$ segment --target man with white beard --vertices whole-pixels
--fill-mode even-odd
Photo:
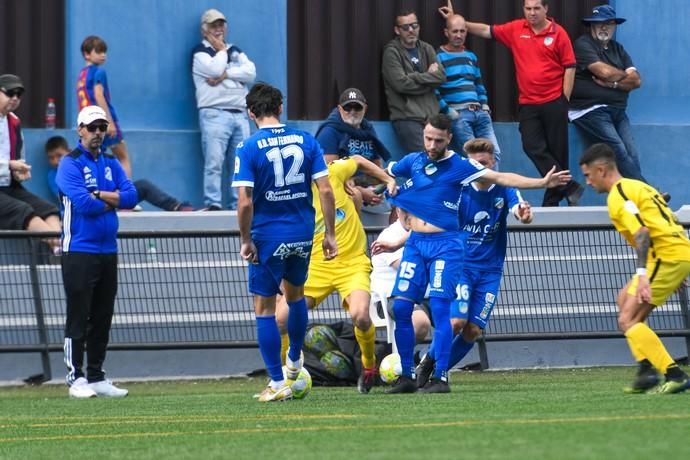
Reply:
[[[573,91],[570,103],[569,118],[584,135],[589,145],[596,143],[606,143],[615,151],[617,168],[623,177],[647,182],[641,172],[639,154],[632,135],[632,131],[626,110],[629,93],[641,86],[641,78],[631,58],[622,45],[613,39],[617,26],[625,22],[624,18],[617,17],[615,10],[610,5],[601,5],[593,8],[591,16],[583,18],[582,22],[590,29],[573,43],[577,64]]]
[[[356,88],[348,88],[340,95],[338,104],[331,112],[325,122],[321,124],[317,130],[315,137],[322,147],[324,152],[324,159],[329,163],[338,159],[359,155],[381,167],[391,158],[390,152],[379,139],[373,125],[365,118],[367,107],[367,100],[361,91]],[[383,197],[374,190],[378,182],[370,176],[359,174],[346,183],[346,190],[352,197],[358,210],[364,205],[369,206],[382,204]]]

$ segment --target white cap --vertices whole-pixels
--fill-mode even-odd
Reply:
[[[105,111],[100,107],[96,105],[84,107],[79,113],[77,126],[79,127],[89,125],[95,121],[99,120],[108,121]]]
[[[202,14],[201,21],[202,24],[210,24],[218,20],[222,20],[227,22],[226,18],[223,13],[222,13],[216,9],[209,9]]]

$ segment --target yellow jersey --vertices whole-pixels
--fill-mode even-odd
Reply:
[[[328,177],[334,193],[336,210],[335,223],[336,240],[338,248],[337,260],[347,261],[366,253],[367,243],[366,235],[352,199],[345,190],[345,182],[357,172],[357,163],[349,158],[334,161],[328,165],[329,173]],[[325,228],[322,209],[316,184],[312,184],[313,192],[313,205],[316,212],[315,229],[311,259],[312,262],[324,262],[324,256],[321,247],[323,240]]]
[[[651,242],[647,264],[656,260],[677,261],[690,261],[690,241],[687,237],[684,229],[678,222],[672,211],[657,190],[645,183],[637,180],[623,178],[614,184],[609,193],[607,203],[610,217],[615,227],[634,248],[636,246],[634,235],[642,226],[646,227],[649,231]]]

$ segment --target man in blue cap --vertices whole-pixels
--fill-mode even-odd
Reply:
[[[607,143],[615,152],[617,166],[623,177],[647,182],[641,171],[638,151],[633,138],[632,131],[626,110],[629,93],[641,86],[641,78],[630,57],[622,45],[613,39],[617,26],[625,22],[624,18],[617,17],[614,8],[609,5],[601,5],[593,8],[591,16],[583,18],[582,22],[590,28],[589,32],[582,35],[573,43],[577,63],[574,87],[570,103],[569,118],[584,135],[589,145],[596,143]],[[664,198],[670,199],[667,193]]]

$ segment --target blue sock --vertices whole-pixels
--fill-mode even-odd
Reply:
[[[447,378],[448,362],[452,340],[452,328],[450,322],[450,299],[432,297],[430,300],[430,306],[435,326],[433,338],[434,350],[434,355],[436,362],[434,373],[434,377],[438,379]]]
[[[474,342],[468,342],[464,340],[462,334],[458,334],[453,340],[451,347],[449,359],[448,364],[448,369],[452,368],[462,360],[469,352],[474,346]]]
[[[304,297],[294,302],[288,302],[289,309],[287,323],[287,328],[290,346],[287,354],[291,361],[296,362],[299,360],[305,336],[308,320],[308,311],[305,299]]]
[[[414,355],[415,339],[414,330],[412,324],[412,315],[414,304],[411,300],[396,298],[394,302],[393,309],[395,317],[395,339],[399,354],[401,358],[402,375],[408,377],[413,376],[414,364]]]
[[[276,321],[275,316],[256,316],[257,337],[260,351],[268,373],[272,380],[276,381],[280,381],[284,380],[282,369],[281,357],[280,353],[281,347],[281,340],[280,335]]]

